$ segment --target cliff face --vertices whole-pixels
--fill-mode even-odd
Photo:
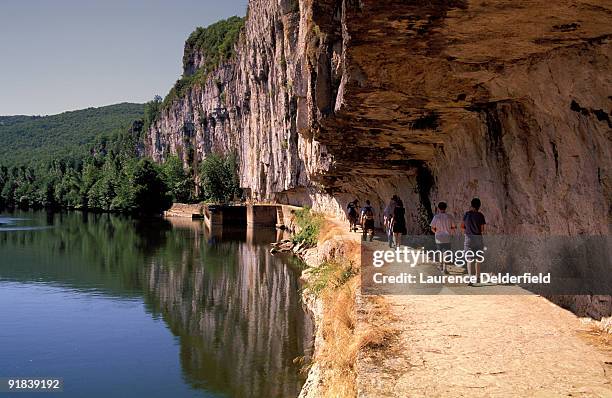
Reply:
[[[406,1],[392,0],[251,0],[244,34],[237,45],[235,59],[220,66],[202,87],[195,87],[165,110],[149,131],[145,152],[158,161],[175,152],[188,164],[195,165],[211,151],[236,151],[240,159],[241,186],[251,189],[254,199],[271,199],[296,204],[309,204],[339,214],[347,201],[355,197],[371,199],[380,209],[393,193],[399,193],[408,208],[411,232],[420,232],[433,212],[433,203],[444,199],[457,216],[466,210],[473,195],[481,197],[491,232],[513,234],[608,235],[612,212],[610,183],[612,115],[612,1],[585,0],[514,0],[467,1],[461,0]],[[184,72],[191,73],[204,61],[192,51]]]
[[[313,175],[330,166],[322,146],[307,135],[298,133],[299,124],[309,109],[305,102],[309,79],[305,77],[308,73],[304,57],[307,24],[299,11],[302,6],[296,2],[259,0],[251,2],[247,23],[237,45],[235,59],[223,64],[211,74],[204,86],[195,86],[164,111],[159,119],[150,129],[146,145],[146,153],[157,160],[162,160],[169,154],[179,154],[186,164],[197,165],[203,157],[212,152],[236,152],[240,160],[241,186],[251,190],[255,199],[270,199],[277,193],[309,185]],[[185,53],[192,55],[184,60],[185,75],[192,75],[204,62],[201,52],[186,48]]]

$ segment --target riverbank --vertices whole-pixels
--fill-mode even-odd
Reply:
[[[392,337],[394,332],[382,322],[386,317],[387,308],[383,301],[375,300],[362,301],[360,294],[360,235],[348,232],[343,221],[327,217],[318,236],[318,243],[316,247],[304,250],[299,254],[308,267],[303,273],[305,288],[302,294],[304,304],[312,315],[315,326],[315,345],[313,358],[306,382],[299,398],[340,397],[353,397],[358,393],[356,364],[361,351],[384,346]],[[360,321],[363,317],[367,322]]]
[[[350,277],[340,286],[331,286],[331,281],[321,280],[326,277],[316,271],[329,264],[345,261],[349,266],[358,264],[359,245],[340,232],[340,224],[327,218],[319,235],[317,246],[303,251],[299,254],[308,267],[303,273],[302,277],[305,287],[302,294],[304,304],[313,317],[315,328],[315,345],[312,360],[306,381],[299,398],[313,398],[327,396],[355,396],[355,369],[356,351],[354,346],[355,320],[355,299],[358,286],[358,277],[354,275]]]

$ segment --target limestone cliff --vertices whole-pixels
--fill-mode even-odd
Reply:
[[[456,215],[462,214],[473,195],[481,197],[491,232],[512,234],[607,235],[612,216],[610,175],[612,122],[612,0],[497,0],[477,1],[455,0],[251,0],[245,28],[236,47],[236,57],[222,64],[202,86],[195,86],[165,109],[148,133],[145,153],[160,161],[170,153],[178,153],[185,163],[195,165],[213,151],[235,151],[240,159],[241,186],[250,190],[254,199],[311,205],[340,214],[347,200],[355,197],[371,199],[380,209],[393,193],[399,193],[407,205],[412,233],[421,231],[438,200],[445,200]],[[186,51],[185,75],[193,74],[203,61],[197,51]]]
[[[163,160],[169,153],[178,154],[186,164],[196,165],[203,157],[212,152],[236,152],[240,160],[241,186],[250,190],[254,199],[271,199],[277,193],[308,186],[313,176],[329,167],[325,152],[320,144],[307,135],[298,133],[299,128],[305,132],[308,118],[305,114],[310,109],[306,103],[309,70],[304,55],[308,33],[308,24],[299,10],[307,7],[294,1],[281,1],[257,0],[250,3],[246,25],[237,45],[235,58],[224,63],[211,74],[204,85],[196,85],[184,96],[173,102],[150,129],[146,145],[146,153],[157,160]],[[184,59],[184,75],[192,75],[203,63],[202,54],[186,47],[185,52],[191,57]]]

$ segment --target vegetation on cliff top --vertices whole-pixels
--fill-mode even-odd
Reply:
[[[205,28],[199,27],[190,35],[186,42],[183,60],[184,70],[197,51],[203,55],[204,63],[194,74],[185,74],[176,82],[174,86],[163,100],[162,108],[165,108],[178,98],[182,97],[195,84],[205,82],[209,74],[223,62],[233,57],[234,53],[234,47],[239,37],[245,22],[245,18],[234,16],[227,19],[219,21]]]
[[[203,54],[205,61],[203,67],[210,71],[217,67],[223,61],[232,57],[234,53],[234,47],[245,22],[245,18],[234,16],[227,19],[219,21],[205,28],[199,27],[190,35],[186,42],[186,49],[183,60],[184,64],[192,57],[194,52],[198,51]]]

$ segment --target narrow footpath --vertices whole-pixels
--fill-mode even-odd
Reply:
[[[358,331],[373,322],[384,325],[391,331],[386,343],[380,347],[361,349],[356,366],[358,397],[364,397],[573,397],[612,397],[612,352],[609,335],[597,333],[593,325],[541,297],[533,295],[481,295],[469,294],[358,296]],[[371,307],[373,302],[386,310],[376,315],[387,319],[374,319],[363,309]],[[348,239],[360,240],[361,234],[348,232],[348,227],[338,221],[334,222]],[[388,248],[386,242],[378,241],[376,249]],[[366,278],[371,270],[362,270]]]

